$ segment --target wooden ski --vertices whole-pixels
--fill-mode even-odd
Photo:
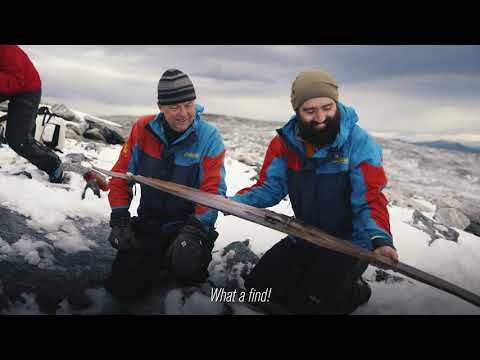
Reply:
[[[121,178],[125,180],[141,183],[212,209],[244,219],[308,241],[319,246],[357,258],[379,268],[387,268],[456,296],[470,303],[480,307],[480,296],[447,281],[401,262],[396,263],[388,257],[374,254],[347,241],[328,234],[319,229],[301,222],[294,218],[265,209],[257,208],[231,200],[219,195],[204,192],[197,189],[166,181],[142,176],[115,172],[102,169],[93,166],[92,169],[107,176]]]

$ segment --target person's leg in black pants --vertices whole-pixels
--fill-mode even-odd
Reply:
[[[113,297],[122,302],[132,302],[140,299],[149,294],[162,279],[162,274],[165,274],[168,266],[165,258],[165,254],[171,241],[173,234],[163,231],[161,223],[149,219],[132,217],[132,229],[138,242],[140,243],[140,249],[132,249],[124,251],[119,251],[112,265],[111,273],[105,282],[105,288]]]
[[[105,287],[110,294],[116,299],[122,302],[133,302],[147,296],[153,289],[157,283],[162,269],[163,254],[155,252],[149,253],[145,251],[132,250],[130,251],[119,251],[112,265],[111,275],[105,280]]]
[[[51,177],[61,164],[61,160],[51,149],[35,140],[32,133],[34,128],[41,96],[41,90],[36,92],[22,93],[11,96],[8,108],[8,118],[7,123],[6,136],[9,146],[17,153],[45,172]]]
[[[302,262],[299,256],[298,248],[286,237],[277,243],[264,254],[245,280],[245,286],[247,290],[254,289],[258,291],[264,291],[269,288],[272,288],[270,300],[274,303],[289,308],[293,298],[297,295],[295,290],[303,273]]]
[[[361,304],[367,302],[370,296],[368,285],[357,283],[367,266],[348,256],[309,244],[295,244],[285,238],[266,252],[246,279],[245,285],[248,290],[252,288],[262,291],[268,288],[272,288],[271,301],[287,308],[290,312],[298,314],[347,314],[353,311]]]
[[[309,259],[305,262],[309,264],[298,284],[298,288],[295,307],[297,313],[310,314],[348,314],[355,310],[358,306],[368,301],[371,294],[368,284],[359,282],[362,273],[367,269],[367,264],[360,262],[355,258],[323,248],[317,248],[310,251],[308,255]]]

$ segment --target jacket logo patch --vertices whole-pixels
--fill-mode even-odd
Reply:
[[[341,157],[333,161],[333,163],[347,164],[349,163],[349,159],[345,157]]]
[[[201,156],[197,153],[191,152],[185,152],[184,155],[184,157],[196,159],[199,159],[200,157]]]
[[[125,143],[122,150],[123,154],[127,155],[128,153],[128,144],[126,141]]]

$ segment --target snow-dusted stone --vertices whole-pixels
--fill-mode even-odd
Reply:
[[[209,280],[218,287],[231,288],[244,288],[244,279],[246,275],[248,275],[259,259],[258,255],[251,250],[249,246],[249,241],[248,239],[242,242],[236,241],[229,244],[227,246],[220,250],[219,256],[215,256],[209,266]]]
[[[87,151],[92,151],[99,152],[103,147],[102,145],[98,143],[91,142],[87,144],[86,144],[84,149]]]
[[[450,196],[444,196],[446,197],[441,197],[435,201],[437,208],[454,208],[460,211],[464,215],[468,218],[470,223],[463,229],[478,236],[480,236],[480,202],[474,199],[470,199],[463,196],[454,197]]]
[[[399,191],[398,190],[389,188],[390,189],[385,189],[383,192],[387,198],[389,202],[389,204],[402,207],[407,207],[407,198]]]
[[[60,117],[68,121],[70,121],[78,123],[84,123],[84,119],[80,116],[71,110],[66,106],[63,104],[54,104],[53,106],[52,104],[50,111]]]
[[[65,226],[55,233],[58,239],[52,240],[52,234],[42,229],[32,227],[28,218],[23,215],[4,206],[0,206],[0,270],[2,286],[0,301],[0,313],[8,313],[15,303],[22,302],[22,294],[32,294],[38,307],[37,313],[43,313],[54,314],[58,309],[59,303],[64,299],[69,299],[74,307],[87,306],[88,302],[80,299],[78,294],[82,294],[84,289],[102,286],[103,282],[109,271],[115,252],[107,241],[109,228],[107,223],[91,226],[92,220],[87,218],[76,218],[69,227]],[[73,244],[81,240],[80,233],[82,237],[95,240],[95,245],[87,251],[68,252],[66,245],[69,241]]]
[[[449,196],[444,196],[446,197],[441,197],[437,199],[435,201],[437,208],[454,208],[458,209],[462,207],[462,203],[458,200],[454,198]]]
[[[67,128],[65,133],[65,137],[71,139],[78,141],[80,141],[82,140],[82,136],[80,135],[72,129],[71,128]]]
[[[67,131],[70,130],[80,136],[83,136],[84,132],[89,128],[89,124],[85,122],[81,122],[77,123],[73,122],[66,122]],[[67,136],[68,138],[68,133]]]
[[[241,242],[239,241],[233,242],[227,245],[222,251],[222,256],[226,256],[229,252],[233,252],[231,256],[227,258],[227,267],[231,267],[235,264],[240,263],[238,262],[256,264],[260,258],[250,249],[249,244],[250,241],[248,239]]]
[[[389,188],[383,191],[388,200],[390,205],[395,205],[395,206],[412,208],[421,212],[429,212],[433,210],[433,205],[430,207],[425,205],[419,200],[412,198],[412,195],[403,193],[402,190]]]
[[[437,239],[443,239],[458,242],[459,233],[453,229],[449,227],[436,222],[420,213],[419,211],[415,210],[413,214],[413,221],[412,226],[416,228],[421,230],[430,235],[431,239],[429,246]]]
[[[462,197],[461,200],[461,206],[457,207],[460,211],[468,217],[472,223],[475,223],[480,225],[480,202],[476,199],[469,199]]]
[[[375,276],[374,281],[379,282],[392,283],[401,282],[405,280],[405,278],[391,274],[381,269],[375,269]]]
[[[0,102],[0,111],[5,112],[9,111],[8,110],[8,101],[6,100],[2,102]]]
[[[462,230],[466,229],[470,225],[470,221],[460,210],[453,208],[440,208],[435,211],[434,219],[440,223],[447,226],[456,228]]]
[[[238,161],[242,162],[247,165],[252,166],[258,165],[258,160],[259,162],[258,156],[251,154],[241,154],[237,157]]]
[[[72,163],[82,163],[80,162],[91,160],[84,155],[85,154],[79,153],[71,153],[64,156],[69,159]]]

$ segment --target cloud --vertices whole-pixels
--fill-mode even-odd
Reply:
[[[451,97],[447,94],[425,95],[420,96],[414,92],[403,91],[403,82],[399,79],[393,83],[387,82],[380,82],[384,86],[368,84],[353,85],[344,89],[341,101],[355,108],[360,118],[359,125],[370,130],[383,131],[390,130],[414,132],[480,132],[478,121],[480,114],[480,105],[472,98],[459,98]],[[394,91],[389,87],[397,87]],[[436,93],[434,88],[431,93]]]
[[[432,131],[442,129],[454,131],[460,127],[480,132],[480,124],[473,120],[480,116],[477,104],[480,93],[480,46],[263,46],[259,45],[175,46],[112,45],[102,46],[74,45],[23,46],[40,71],[44,87],[43,94],[78,109],[94,114],[143,114],[147,111],[156,111],[156,86],[161,75],[167,68],[176,67],[189,74],[195,85],[199,102],[206,106],[206,111],[269,120],[286,120],[292,113],[289,100],[291,84],[297,73],[307,68],[322,68],[330,72],[339,81],[341,97],[356,106],[366,116],[364,124],[383,130],[409,128],[413,125],[420,131]]]

